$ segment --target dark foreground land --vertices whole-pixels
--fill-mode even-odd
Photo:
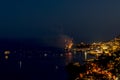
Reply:
[[[69,74],[69,80],[89,80],[87,79],[92,80],[119,80],[120,78],[120,51],[115,51],[117,52],[111,53],[111,55],[104,54],[100,55],[97,59],[94,59],[90,61],[91,60],[85,61],[85,63],[84,64],[76,63],[70,63],[70,64],[66,66],[68,74]]]

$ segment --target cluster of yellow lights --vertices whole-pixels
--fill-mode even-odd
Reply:
[[[4,52],[5,58],[6,59],[10,58],[9,57],[10,51],[6,51]]]
[[[66,45],[65,43],[65,49],[71,50],[70,49],[72,48],[73,44],[72,40],[65,40]]]
[[[90,46],[90,51],[89,52],[93,54],[100,53],[100,52],[103,53],[110,54],[118,50],[120,50],[120,44],[117,40],[116,42],[116,39],[113,40],[108,42],[105,42],[93,43],[91,47]]]
[[[90,74],[97,73],[97,74],[105,75],[106,77],[109,78],[109,80],[117,80],[117,77],[107,70],[105,70],[101,68],[98,65],[94,63],[90,63],[89,65],[91,65],[92,67],[88,67],[90,69],[86,71],[85,73],[80,73],[80,75],[79,75],[80,79],[84,78],[86,75],[90,75]],[[112,64],[108,64],[107,67],[109,67],[109,68],[113,68],[113,65]],[[93,80],[93,76],[91,76],[91,79],[90,79],[90,77],[89,77],[89,80]],[[88,79],[87,80],[88,80]]]

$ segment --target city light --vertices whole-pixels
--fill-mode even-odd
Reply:
[[[81,64],[79,63],[76,64],[78,65],[73,65],[77,63],[74,63],[71,65],[67,65],[70,66],[73,68],[73,72],[70,73],[72,74],[77,73],[80,75],[73,80],[82,80],[80,79],[85,80],[119,80],[120,78],[120,67],[119,69],[120,65],[120,38],[115,38],[111,40],[106,42],[95,42],[91,44],[88,44],[90,45],[84,43],[84,45],[82,44],[77,44],[77,46],[72,45],[75,47],[71,48],[71,51],[76,52],[74,51],[78,52],[82,52],[78,54],[80,54],[84,53],[85,60],[84,58],[85,62],[86,61],[83,65],[79,65]],[[96,56],[96,58],[90,59],[87,58],[87,55],[91,55]],[[79,73],[76,71],[79,70]],[[70,71],[72,71],[71,69]]]

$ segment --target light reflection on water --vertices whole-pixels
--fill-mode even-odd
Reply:
[[[11,79],[15,80],[19,80],[20,77],[21,79],[22,80],[27,80],[25,79],[30,80],[67,80],[67,73],[65,67],[68,64],[72,62],[78,62],[82,63],[84,59],[84,54],[82,53],[72,54],[74,53],[67,53],[55,52],[39,51],[39,53],[33,52],[22,52],[24,53],[15,51],[14,52],[10,52],[12,53],[10,54],[8,59],[6,60],[5,61],[4,57],[2,57],[0,58],[1,60],[0,66],[1,64],[0,69],[0,74],[4,76],[4,74],[8,73],[9,75],[6,76],[11,77]],[[16,78],[14,77],[17,76]],[[2,56],[4,56],[3,54]],[[7,77],[6,78],[7,80]]]
[[[75,54],[71,53],[73,55],[67,55],[65,56],[66,60],[66,65],[73,62],[78,62],[82,64],[83,64],[86,59],[85,58],[85,54],[80,52]],[[86,57],[87,59],[94,58],[96,57],[88,54],[87,55]],[[70,53],[65,53],[68,54]]]

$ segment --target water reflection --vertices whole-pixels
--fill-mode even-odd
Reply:
[[[74,62],[78,62],[82,64],[83,64],[85,60],[93,58],[95,58],[95,56],[87,54],[86,52],[82,53],[83,52],[79,52],[75,54],[70,52],[64,54],[66,54],[65,57],[65,61],[66,59],[65,63],[66,61],[65,65],[69,65],[67,64]]]
[[[82,53],[77,53],[75,54],[71,52],[66,53],[57,51],[56,50],[52,52],[46,51],[35,51],[37,52],[31,51],[33,52],[29,51],[25,51],[19,50],[21,51],[6,51],[4,55],[4,50],[2,55],[1,57],[1,61],[0,65],[1,63],[0,69],[1,73],[4,72],[8,72],[8,69],[10,73],[13,73],[9,75],[11,75],[20,74],[19,78],[20,76],[21,78],[21,74],[22,75],[29,79],[30,80],[35,80],[35,78],[39,79],[40,80],[50,80],[48,79],[55,80],[68,80],[66,79],[67,75],[65,68],[65,66],[72,62],[80,62],[80,63],[84,61],[84,54]],[[5,55],[10,57],[6,60],[5,58]],[[20,80],[24,80],[26,79],[22,79]]]
[[[20,70],[22,67],[22,61],[19,62]]]
[[[71,52],[67,52],[69,53],[65,53],[66,62],[65,60],[66,63],[64,64],[67,65],[72,62],[73,58],[73,56]]]

